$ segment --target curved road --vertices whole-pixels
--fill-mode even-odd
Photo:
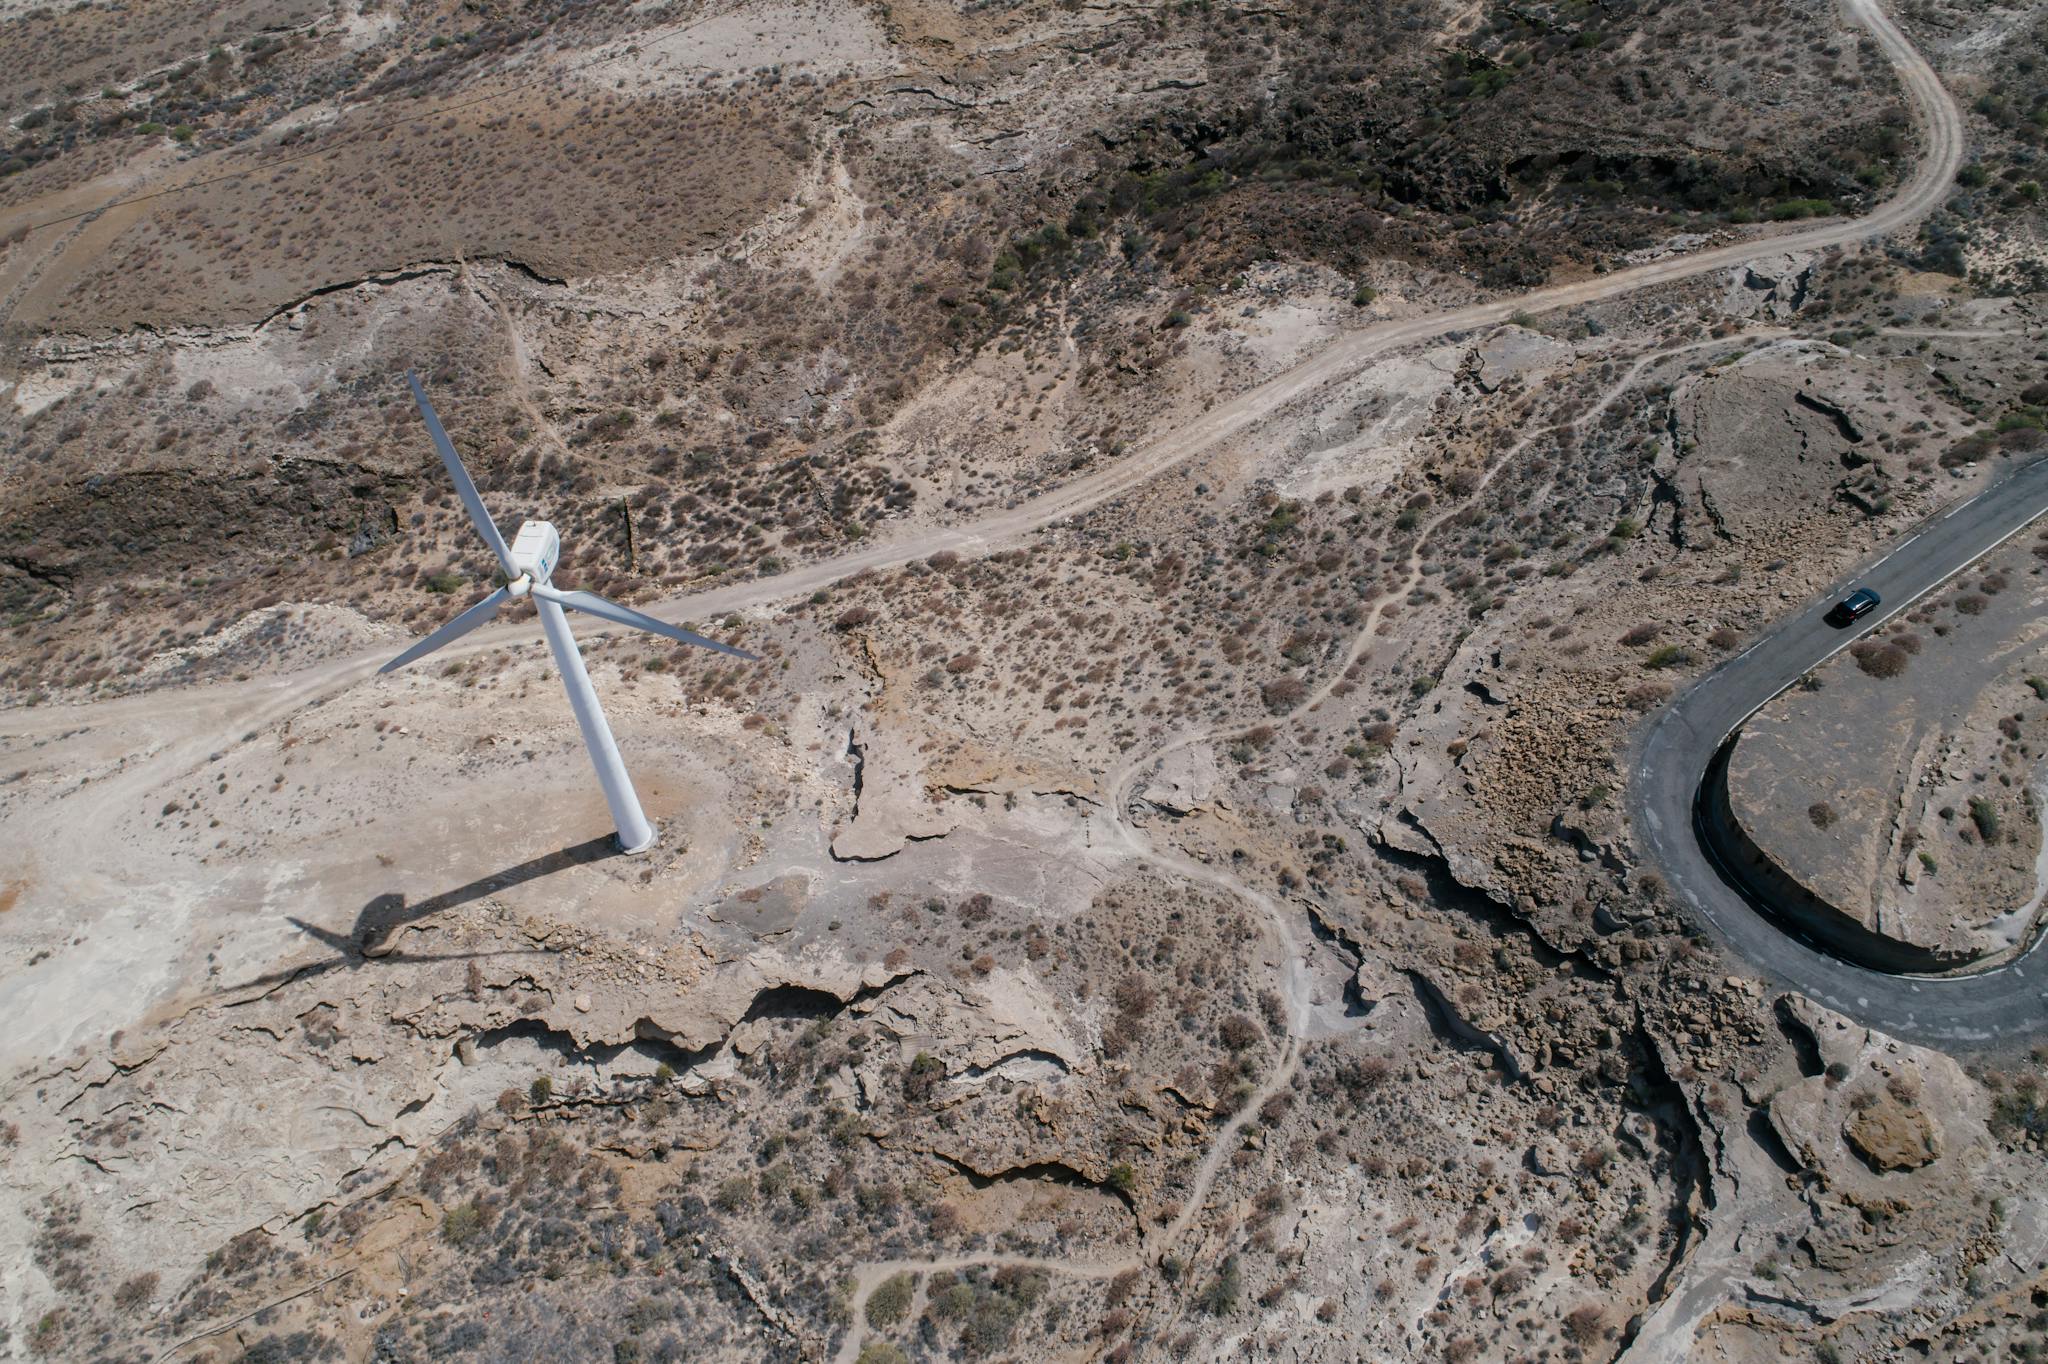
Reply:
[[[1969,975],[1937,977],[1898,975],[1862,967],[1802,943],[1725,881],[1694,833],[1693,804],[1704,772],[1723,741],[1757,710],[1798,678],[2048,511],[2048,458],[2021,467],[1975,497],[1940,514],[1702,679],[1657,717],[1639,743],[1631,765],[1628,800],[1638,840],[1665,872],[1672,892],[1754,967],[1839,1012],[1893,1036],[1938,1045],[1985,1044],[2026,1035],[2048,1026],[2048,958],[2039,939],[2024,955],[2003,966]],[[1848,631],[1831,627],[1821,618],[1852,582],[1869,585],[1884,598],[1880,612]]]
[[[801,596],[864,569],[888,569],[945,549],[982,554],[1117,498],[1265,420],[1323,385],[1352,375],[1374,358],[1400,348],[1507,321],[1516,314],[1579,306],[1737,266],[1768,251],[1813,251],[1883,235],[1913,223],[1942,203],[1964,156],[1962,115],[1934,72],[1874,0],[1842,0],[1846,14],[1869,30],[1898,75],[1925,138],[1921,159],[1899,191],[1863,218],[1828,221],[1432,315],[1377,324],[1339,338],[1305,362],[1215,407],[1108,468],[959,528],[927,529],[774,576],[674,598],[652,608],[664,615],[704,618]],[[2044,1020],[2041,1000],[2025,982],[2031,970],[2048,986],[2048,963],[2024,962],[1962,982],[1910,980],[1864,971],[1799,947],[1720,884],[1690,836],[1689,808],[1694,787],[1715,745],[1739,721],[1844,639],[1810,629],[1819,604],[1713,674],[1657,721],[1642,746],[1636,790],[1637,824],[1650,848],[1671,871],[1674,887],[1742,954],[1774,974],[1796,978],[1833,1006],[1904,1036],[1971,1041],[2030,1030]],[[146,767],[172,763],[367,677],[390,651],[382,649],[282,677],[8,713],[0,728],[8,736],[47,734],[102,720],[174,721],[182,737]],[[1924,532],[1869,578],[1891,603],[1902,604],[1995,542],[2001,525],[2031,516],[2048,492],[2048,471],[2036,468],[2001,486],[2012,496],[1983,496]],[[445,651],[455,657],[522,642],[537,633],[529,623],[482,630]]]

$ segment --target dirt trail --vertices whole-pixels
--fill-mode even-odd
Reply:
[[[865,1337],[864,1305],[876,1286],[898,1274],[1014,1265],[1091,1278],[1103,1278],[1156,1261],[1184,1238],[1205,1209],[1209,1194],[1244,1125],[1265,1101],[1293,1080],[1311,1004],[1302,946],[1286,908],[1223,872],[1176,850],[1162,849],[1126,820],[1130,784],[1169,755],[1189,746],[1220,741],[1242,728],[1232,725],[1186,732],[1129,762],[1108,784],[1108,834],[1136,862],[1223,891],[1249,903],[1263,915],[1272,941],[1277,945],[1283,999],[1289,1014],[1289,1033],[1273,1065],[1251,1098],[1218,1130],[1171,1225],[1142,1240],[1131,1254],[1111,1260],[1080,1260],[1009,1256],[974,1256],[869,1262],[856,1270],[852,1326],[836,1355],[836,1364],[854,1364]],[[1387,602],[1400,599],[1421,579],[1421,547],[1537,440],[1591,422],[1637,384],[1650,366],[1676,355],[1717,347],[1738,348],[1753,344],[1761,335],[1784,336],[1782,328],[1708,339],[1655,349],[1639,356],[1593,405],[1575,417],[1525,434],[1497,458],[1468,497],[1449,507],[1417,532],[1401,585],[1379,598],[1357,629],[1352,644],[1311,694],[1278,722],[1284,725],[1303,719],[1325,702],[1370,641]]]
[[[1222,872],[1176,851],[1162,851],[1126,821],[1131,783],[1175,751],[1228,738],[1242,727],[1232,725],[1185,732],[1129,762],[1108,784],[1106,806],[1112,834],[1139,862],[1233,894],[1260,909],[1281,949],[1282,994],[1290,1013],[1290,1033],[1273,1067],[1250,1100],[1217,1133],[1177,1217],[1164,1231],[1143,1239],[1135,1253],[1112,1260],[1078,1260],[992,1255],[870,1262],[856,1270],[852,1325],[835,1358],[836,1364],[854,1364],[865,1337],[864,1305],[874,1289],[894,1275],[1017,1265],[1088,1278],[1104,1278],[1157,1261],[1192,1228],[1243,1125],[1264,1101],[1291,1081],[1299,1062],[1301,1037],[1310,1005],[1304,974],[1292,969],[1303,955],[1284,908]],[[1278,722],[1284,725],[1305,719],[1325,702],[1372,640],[1385,603],[1400,599],[1421,580],[1422,546],[1537,440],[1581,427],[1597,418],[1637,384],[1649,367],[1675,356],[1713,348],[1738,349],[1792,334],[1783,328],[1771,328],[1657,348],[1639,356],[1593,405],[1573,418],[1525,434],[1496,459],[1467,498],[1446,509],[1417,532],[1401,584],[1377,600],[1325,680]]]
[[[1739,349],[1764,338],[1776,338],[1791,334],[1780,328],[1705,339],[1661,348],[1643,354],[1592,406],[1576,417],[1525,434],[1492,463],[1468,497],[1451,506],[1417,531],[1410,551],[1402,565],[1403,579],[1377,598],[1354,633],[1351,644],[1322,682],[1299,704],[1276,721],[1283,726],[1305,719],[1326,701],[1370,645],[1387,603],[1400,601],[1422,581],[1423,548],[1439,530],[1486,491],[1496,476],[1538,439],[1580,427],[1596,418],[1638,382],[1646,368],[1673,355],[1719,347]],[[1235,725],[1186,731],[1126,764],[1107,784],[1111,817],[1121,831],[1133,782],[1176,751],[1229,738],[1244,729]],[[1529,499],[1533,505],[1541,500],[1542,492]]]
[[[1624,269],[1610,274],[1420,318],[1378,324],[1340,338],[1309,360],[1211,409],[1194,421],[1149,443],[1118,463],[1021,504],[959,527],[926,529],[772,576],[668,599],[646,609],[670,618],[700,619],[756,608],[814,592],[859,571],[890,569],[944,550],[978,556],[1023,540],[1041,529],[1114,500],[1259,423],[1334,381],[1345,380],[1371,359],[1402,347],[1508,321],[1519,313],[1538,313],[1611,299],[1642,289],[1727,269],[1766,253],[1816,250],[1883,235],[1922,217],[1940,204],[1961,162],[1964,144],[1960,112],[1934,73],[1873,0],[1844,0],[1849,13],[1868,28],[1895,66],[1923,128],[1925,153],[1901,191],[1863,219],[1839,220]],[[5,732],[40,734],[77,725],[87,711],[175,718],[192,704],[183,693],[9,714]],[[306,701],[371,672],[381,655],[342,660],[295,675]],[[540,637],[532,624],[485,628],[443,651],[451,660]]]
[[[1293,969],[1302,953],[1284,912],[1272,900],[1233,881],[1225,874],[1182,855],[1152,851],[1141,836],[1119,823],[1117,829],[1138,862],[1220,889],[1252,904],[1266,919],[1271,938],[1278,948],[1277,963],[1289,1012],[1288,1031],[1273,1064],[1256,1089],[1217,1131],[1171,1224],[1148,1236],[1141,1232],[1138,1246],[1129,1254],[1111,1259],[1048,1258],[995,1254],[938,1257],[921,1260],[894,1259],[864,1263],[855,1269],[850,1326],[834,1357],[836,1364],[856,1364],[866,1335],[865,1305],[877,1286],[900,1273],[913,1273],[921,1278],[934,1272],[1018,1266],[1074,1277],[1104,1279],[1157,1262],[1186,1236],[1206,1208],[1211,1189],[1247,1124],[1255,1118],[1264,1102],[1290,1084],[1297,1069],[1309,1005],[1302,975]]]
[[[1226,402],[1112,467],[961,528],[928,530],[769,578],[672,599],[654,608],[662,614],[700,619],[801,596],[863,569],[889,569],[943,550],[981,555],[1066,518],[1112,501],[1397,348],[1507,321],[1516,314],[1577,306],[1728,268],[1767,252],[1816,250],[1889,233],[1938,206],[1964,154],[1961,114],[1933,72],[1872,0],[1844,0],[1849,14],[1868,28],[1896,68],[1924,131],[1925,154],[1901,192],[1863,219],[1834,221],[1426,317],[1376,325],[1337,340],[1312,359]],[[1176,851],[1160,850],[1123,820],[1124,794],[1131,781],[1169,751],[1207,736],[1181,736],[1128,765],[1111,784],[1110,819],[1132,858],[1239,896],[1261,910],[1276,944],[1291,1015],[1289,1034],[1254,1097],[1218,1129],[1175,1220],[1122,1259],[1094,1261],[987,1255],[869,1262],[856,1269],[851,1325],[836,1355],[841,1364],[854,1364],[865,1336],[864,1307],[873,1288],[895,1274],[1017,1265],[1100,1279],[1157,1259],[1191,1231],[1240,1132],[1262,1102],[1293,1079],[1307,1002],[1295,969],[1299,952],[1289,915],[1269,898]],[[204,734],[233,736],[370,674],[382,654],[341,660],[284,679],[9,713],[3,726],[9,736],[39,735],[104,722],[161,721],[190,737],[137,768],[150,771],[208,749]],[[1377,605],[1337,669],[1288,719],[1302,717],[1327,697],[1368,640],[1380,613]],[[486,631],[446,651],[454,656],[496,648],[534,636],[531,627]],[[1701,341],[1644,356],[1581,422],[1609,406],[1657,357],[1719,343]],[[1487,473],[1488,481],[1542,432],[1530,434],[1510,448]],[[1441,517],[1417,537],[1417,547],[1443,522]]]
[[[1300,1036],[1308,1005],[1293,965],[1300,953],[1287,915],[1268,898],[1179,852],[1160,851],[1124,820],[1130,784],[1174,751],[1227,736],[1237,725],[1184,733],[1127,764],[1109,783],[1108,815],[1116,836],[1139,861],[1225,890],[1258,906],[1282,949],[1282,973],[1290,1015],[1290,1036],[1254,1097],[1218,1131],[1175,1221],[1129,1256],[1107,1261],[1043,1260],[996,1256],[872,1262],[857,1269],[851,1326],[836,1356],[837,1364],[854,1364],[865,1337],[864,1305],[876,1285],[897,1274],[1019,1264],[1100,1279],[1155,1260],[1191,1230],[1244,1123],[1263,1101],[1290,1081],[1299,1062]],[[1240,397],[1133,458],[1151,477],[1348,371],[1366,356],[1482,321],[1505,321],[1519,309],[1514,305],[1482,305],[1439,317],[1368,330],[1339,342],[1312,361]],[[1898,66],[1929,128],[1930,150],[1905,191],[1872,217],[1778,239],[1780,249],[1811,249],[1889,230],[1937,204],[1961,159],[1960,117],[1932,72],[1869,0],[1850,0],[1849,8],[1867,23]],[[1781,328],[1729,338],[1708,338],[1654,350],[1639,357],[1593,406],[1571,420],[1525,434],[1492,463],[1469,498],[1439,515],[1417,533],[1401,585],[1377,600],[1335,668],[1281,723],[1303,719],[1326,701],[1371,640],[1386,602],[1401,598],[1421,577],[1421,547],[1536,440],[1594,420],[1638,382],[1646,369],[1664,359],[1696,350],[1751,345],[1760,335],[1785,336]],[[1754,256],[1760,248],[1747,244],[1626,272],[1626,290],[1723,267]],[[1133,487],[1129,463],[1066,489],[1061,506],[1083,511]],[[1613,295],[1617,275],[1603,281],[1540,292],[1524,299],[1520,308],[1553,308]],[[1002,516],[980,525],[980,536],[995,542],[1010,534]],[[1063,494],[1053,494],[1018,511],[1040,512]]]

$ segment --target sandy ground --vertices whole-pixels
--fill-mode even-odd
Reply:
[[[453,664],[518,651],[486,666],[487,691],[433,671],[372,680],[372,650],[283,675],[93,706],[8,714],[0,732],[8,780],[0,794],[9,850],[0,866],[0,929],[20,963],[0,1006],[1,1060],[32,1085],[143,1019],[326,956],[363,962],[486,899],[506,921],[577,922],[631,949],[669,950],[685,939],[711,957],[751,962],[763,950],[823,970],[875,959],[890,932],[870,910],[880,895],[997,884],[1045,906],[1082,904],[1118,870],[1142,863],[1243,899],[1267,926],[1261,961],[1283,979],[1293,1036],[1329,1036],[1356,1025],[1340,1005],[1348,972],[1298,939],[1298,916],[1220,867],[1171,851],[1125,819],[1125,780],[1161,752],[1151,747],[1106,781],[1107,802],[1026,788],[1015,803],[949,809],[946,836],[921,843],[899,821],[876,862],[835,861],[836,840],[867,808],[911,812],[927,797],[925,762],[874,748],[916,738],[870,728],[858,802],[845,714],[809,701],[771,732],[737,709],[692,702],[670,678],[596,673],[638,788],[667,835],[660,855],[632,861],[602,855],[606,823],[556,687],[524,626],[487,631],[444,655]],[[1152,479],[1228,449],[1248,470],[1306,408],[1328,420],[1281,459],[1300,494],[1389,474],[1458,350],[1439,339],[1534,311],[1603,299],[1739,264],[1754,245],[1663,259],[1526,296],[1346,326],[1315,302],[1277,308],[1242,341],[1276,377],[1209,407],[1114,465],[962,526],[930,529],[761,581],[669,601],[657,610],[699,620],[737,610],[769,623],[777,605],[861,569],[893,566],[949,548],[974,553],[1028,541],[1053,522],[1146,489]],[[1927,74],[1920,90],[1938,134],[1915,182],[1875,218],[1784,233],[1782,245],[1812,249],[1898,226],[1940,199],[1959,154],[1954,111]],[[1166,1244],[1192,1224],[1252,1110],[1291,1081],[1297,1052],[1293,1041],[1204,1160],[1194,1196],[1159,1235]],[[465,1077],[441,1057],[435,1113],[482,1100],[540,1055],[515,1041],[505,1060]],[[864,208],[824,156],[803,177],[842,245],[860,230]],[[995,980],[989,1007],[1028,1034],[1050,989],[1043,982]],[[1174,779],[1201,788],[1222,733],[1175,737],[1194,760]],[[1570,358],[1541,346],[1496,358],[1536,378]],[[221,1226],[250,1212],[216,1186],[208,1220]],[[1328,1236],[1343,1231],[1350,1211],[1336,1198],[1318,1216]],[[1388,1012],[1374,1026],[1418,1031],[1421,1014]],[[19,1219],[4,1236],[10,1264],[23,1263]],[[854,689],[818,669],[796,687]],[[864,1267],[860,1297],[898,1265]],[[756,51],[738,31],[718,36],[734,54]],[[245,355],[220,372],[240,374],[269,358]],[[867,50],[854,40],[844,61],[857,67]]]

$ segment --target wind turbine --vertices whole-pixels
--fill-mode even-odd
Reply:
[[[756,655],[704,637],[587,592],[558,590],[549,581],[561,551],[557,529],[545,521],[525,520],[508,547],[482,501],[414,372],[405,375],[430,435],[474,525],[498,561],[508,582],[384,665],[379,672],[389,672],[408,665],[491,620],[505,601],[531,596],[615,824],[620,851],[630,854],[647,850],[657,838],[642,810],[570,629],[564,608],[699,647],[753,661]]]

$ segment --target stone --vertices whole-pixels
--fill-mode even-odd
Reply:
[[[1811,280],[1813,258],[1810,254],[1780,252],[1760,257],[1730,271],[1729,283],[1721,305],[1731,315],[1779,320],[1792,316],[1804,302]]]
[[[1569,360],[1574,353],[1572,346],[1539,332],[1511,324],[1497,329],[1476,350],[1478,365],[1477,381],[1486,392],[1494,392],[1509,378],[1550,370]]]
[[[1856,1154],[1877,1173],[1918,1169],[1931,1163],[1941,1155],[1941,1140],[1927,1116],[1918,1109],[1903,1106],[1886,1094],[1879,1094],[1874,1103],[1853,1112],[1843,1127],[1843,1134]]]

